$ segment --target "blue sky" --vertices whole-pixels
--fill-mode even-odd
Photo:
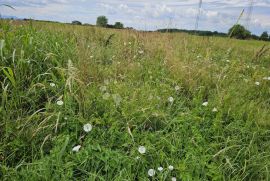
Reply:
[[[160,28],[171,28],[194,29],[195,23],[195,18],[198,11],[198,0],[113,0],[0,0],[0,4],[4,3],[16,7],[16,12],[6,7],[0,7],[0,11],[1,15],[15,16],[21,18],[28,18],[66,22],[70,22],[73,20],[78,20],[85,23],[95,24],[96,17],[100,15],[104,15],[108,17],[110,24],[114,24],[114,22],[119,21],[123,22],[125,26],[133,27],[137,29],[146,30],[154,30]],[[226,32],[236,21],[243,8],[247,9],[249,4],[249,0],[203,0],[203,2],[199,24],[199,29]],[[270,0],[254,0],[254,6],[252,18],[249,24],[249,28],[253,33],[260,34],[264,31],[270,32]],[[243,25],[247,24],[245,13],[241,21]]]

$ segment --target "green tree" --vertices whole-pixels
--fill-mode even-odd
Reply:
[[[79,21],[75,20],[71,22],[73,23],[71,24],[76,25],[81,25],[83,24]]]
[[[108,21],[107,17],[105,16],[100,16],[97,18],[96,25],[102,27],[107,27]]]
[[[119,29],[123,29],[124,27],[123,23],[119,22],[116,22],[114,26],[114,28]]]
[[[265,41],[269,40],[269,36],[266,30],[265,32],[264,32],[261,34],[260,39]]]
[[[251,32],[245,29],[245,27],[239,24],[238,24],[234,25],[234,26],[230,28],[228,33],[229,37],[233,37],[239,39],[245,39],[250,37],[251,36]]]

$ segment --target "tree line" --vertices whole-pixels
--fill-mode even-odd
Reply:
[[[267,31],[263,32],[260,36],[253,34],[243,26],[239,24],[235,24],[229,29],[228,33],[222,33],[215,31],[214,32],[210,31],[195,30],[175,29],[160,29],[156,31],[164,33],[182,32],[202,36],[214,36],[227,37],[239,39],[253,39],[257,40],[270,41],[270,36]],[[108,18],[105,16],[98,16],[96,22],[96,26],[100,27],[109,28],[122,29],[124,28],[124,24],[120,22],[115,22],[115,24],[114,25],[108,24]],[[81,25],[83,24],[79,21],[74,21],[71,23],[77,25]],[[134,29],[132,28],[127,28],[130,29]],[[84,25],[88,25],[90,24],[86,24]]]
[[[97,16],[96,24],[97,26],[107,28],[123,29],[124,28],[124,24],[120,22],[115,22],[115,24],[111,25],[113,24],[108,24],[108,18],[105,16],[99,16],[98,18]],[[76,21],[72,21],[72,24],[77,25],[82,25],[82,23],[80,21],[74,20]],[[88,24],[83,24],[85,25],[90,25]]]

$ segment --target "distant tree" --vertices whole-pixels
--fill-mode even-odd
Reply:
[[[265,32],[264,32],[261,34],[260,39],[265,41],[269,40],[269,36],[266,30]]]
[[[102,27],[107,27],[108,21],[107,17],[105,16],[100,16],[97,18],[96,25]]]
[[[116,22],[114,26],[114,28],[119,29],[123,29],[124,27],[123,23],[119,22]]]
[[[73,23],[71,24],[76,25],[81,25],[83,24],[79,21],[75,20],[71,22]]]
[[[234,25],[234,26],[230,28],[228,33],[229,37],[233,37],[239,39],[246,39],[250,37],[251,36],[251,32],[245,29],[245,27],[239,24],[238,24]]]

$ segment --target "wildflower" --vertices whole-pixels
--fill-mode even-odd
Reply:
[[[133,43],[129,42],[129,46],[130,45]]]
[[[229,63],[230,63],[230,60],[227,59],[226,62]]]
[[[104,92],[107,90],[107,87],[105,86],[101,86],[100,89],[103,93]]]
[[[264,77],[263,80],[270,80],[270,77]]]
[[[64,120],[67,120],[67,117],[64,117]]]
[[[55,87],[57,85],[54,83],[50,83],[50,84],[51,87]]]
[[[94,56],[90,56],[91,60]]]
[[[171,171],[175,168],[171,165],[169,165],[168,169]]]
[[[119,106],[122,100],[121,96],[118,94],[113,94],[113,98],[116,105],[117,106]]]
[[[173,181],[177,181],[176,177],[172,177],[171,181],[172,180]]]
[[[217,107],[213,108],[212,112],[218,112],[217,108],[215,108]]]
[[[105,82],[104,83],[107,85],[109,84],[109,80],[107,79],[103,81]]]
[[[86,124],[83,126],[83,130],[87,133],[91,131],[92,129],[92,125],[88,123],[89,124]]]
[[[87,48],[90,48],[90,45],[88,45]]]
[[[57,105],[61,106],[65,103],[61,100],[59,100],[55,103],[57,103]]]
[[[82,145],[78,145],[74,147],[73,147],[72,151],[74,152],[78,152],[80,150],[81,146]]]
[[[175,86],[175,90],[178,91],[180,90],[180,87],[179,86]]]
[[[138,151],[140,152],[138,153],[145,154],[146,152],[146,148],[143,146],[139,146]]]
[[[137,155],[136,160],[139,160],[141,158],[138,156]]]
[[[202,105],[206,107],[207,105],[208,107],[208,102],[204,102]]]
[[[128,45],[126,44],[128,43],[124,42],[124,46]]]
[[[174,102],[174,98],[173,97],[169,97],[168,100],[171,104],[172,103]]]
[[[155,170],[153,169],[149,169],[148,171],[148,175],[151,177],[153,177],[155,174]]]
[[[138,51],[139,54],[143,54],[144,52],[145,51],[142,50]]]
[[[255,85],[259,86],[260,84],[260,82],[255,82]]]
[[[158,171],[162,172],[163,171],[163,167],[158,167]]]
[[[103,96],[103,99],[108,100],[110,98],[110,94],[109,93],[105,93]]]

